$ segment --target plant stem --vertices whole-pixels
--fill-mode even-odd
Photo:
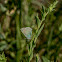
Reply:
[[[21,16],[22,12],[22,7],[21,9],[22,5],[22,1],[20,0],[18,0],[18,9],[20,10],[20,14],[17,14],[16,17],[16,32],[17,30],[16,39],[16,43],[17,47],[16,58],[16,62],[20,62],[20,58],[21,60],[23,50],[21,46],[22,44],[21,38],[21,34],[20,29],[22,25],[22,14]]]
[[[45,12],[43,14],[42,19],[38,28],[36,31],[36,32],[28,46],[28,51],[29,59],[28,57],[29,62],[32,60],[33,56],[33,51],[36,45],[36,40],[41,32],[44,26],[44,23],[41,27],[42,22],[46,19],[45,18],[47,15],[48,14],[51,12],[52,12],[52,11],[55,7],[58,2],[59,1],[56,1],[52,4],[51,4],[46,13],[46,9]]]

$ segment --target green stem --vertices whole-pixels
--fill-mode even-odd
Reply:
[[[42,19],[38,28],[36,31],[36,32],[28,46],[28,51],[29,55],[28,53],[29,57],[29,59],[28,57],[29,62],[32,60],[33,56],[31,55],[33,55],[33,51],[36,45],[36,39],[37,39],[39,34],[41,33],[39,32],[43,30],[41,29],[45,26],[42,25],[41,27],[42,22],[44,21],[46,16],[47,16],[48,13],[52,12],[52,11],[55,7],[58,2],[59,1],[56,1],[52,4],[51,4],[47,11],[48,12],[44,12],[42,18]],[[43,26],[43,27],[42,28],[42,26]]]
[[[16,32],[17,30],[16,39],[16,44],[17,48],[16,57],[16,62],[20,62],[20,58],[21,60],[23,50],[21,46],[22,43],[21,38],[21,34],[20,29],[22,25],[22,20],[21,22],[22,18],[21,19],[22,15],[21,17],[22,11],[22,7],[21,9],[22,5],[22,1],[20,0],[18,0],[18,9],[20,10],[20,14],[17,14],[16,17]]]

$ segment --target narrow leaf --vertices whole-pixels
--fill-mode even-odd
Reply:
[[[40,61],[39,60],[39,55],[37,53],[36,58],[36,62]]]
[[[43,62],[50,62],[46,57],[42,56]]]
[[[37,39],[42,30],[44,26],[44,23],[42,26],[36,34],[35,41],[35,43]]]
[[[39,18],[37,13],[36,20],[38,26],[39,28],[40,23],[40,19]]]
[[[45,7],[43,5],[42,7],[42,11],[44,14],[45,10]]]

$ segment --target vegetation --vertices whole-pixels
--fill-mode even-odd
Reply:
[[[6,62],[6,59],[4,54],[3,52],[1,56],[0,54],[0,62]]]
[[[48,1],[41,0],[43,1],[39,0],[40,1],[36,0],[5,0],[1,0],[0,3],[0,54],[1,52],[0,58],[0,62],[58,62],[56,61],[61,62],[62,60],[62,51],[61,53],[62,47],[62,25],[61,21],[62,23],[61,12],[61,6],[59,5],[62,5],[61,1],[58,2],[57,0],[55,1],[51,0],[53,1],[50,1],[46,0]],[[3,51],[4,53],[2,53]],[[3,54],[5,53],[5,55]],[[6,55],[6,59],[5,57]],[[52,3],[49,3],[50,2]]]

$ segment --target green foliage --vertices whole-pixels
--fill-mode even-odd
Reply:
[[[4,12],[7,10],[0,2],[0,8],[2,9],[0,9],[3,13]]]
[[[40,61],[39,60],[39,55],[37,53],[36,58],[36,62]]]
[[[0,54],[0,62],[6,62],[6,59],[4,53]]]
[[[56,5],[58,2],[58,0],[57,0],[52,4],[51,4],[48,10],[49,12],[53,11],[56,6]],[[52,9],[53,9],[53,10],[52,11]]]
[[[0,51],[3,51],[6,47],[7,49],[7,43],[5,41],[1,41],[3,42],[0,42]]]
[[[62,23],[59,28],[59,31],[62,31]]]
[[[50,62],[46,57],[42,56],[43,62]]]
[[[58,61],[61,62],[62,60],[61,61],[62,57],[62,51],[61,53],[62,49],[62,23],[61,25],[62,21],[62,15],[61,17],[62,13],[61,15],[62,11],[61,12],[62,5],[61,5],[62,3],[61,2],[59,3],[56,9],[55,10],[56,5],[58,2],[57,0],[53,2],[50,6],[47,2],[51,2],[54,0],[49,1],[51,0],[48,1],[49,0],[46,1],[46,0],[45,1],[43,0],[0,0],[0,52],[4,51],[6,55],[8,60],[6,61],[9,62],[36,62],[34,61],[38,62],[45,61],[51,62],[48,60],[52,60],[54,62]],[[25,32],[24,34],[23,31],[22,29],[22,34],[20,30],[20,29],[24,27],[31,27],[31,30],[29,29],[28,28]],[[30,38],[31,36],[32,33],[32,38]],[[27,34],[25,34],[26,32],[27,30]],[[51,11],[56,10],[53,12]],[[25,36],[24,38],[23,33]]]
[[[42,6],[42,12],[41,13],[42,13],[42,20],[41,21],[39,21],[39,18],[37,17],[36,18],[40,23],[37,24],[39,25],[38,29],[36,30],[36,33],[34,35],[30,43],[29,43],[29,45],[28,45],[28,56],[29,56],[28,61],[30,62],[32,59],[33,58],[33,50],[35,48],[36,45],[36,40],[38,37],[44,26],[44,24],[41,26],[42,23],[44,21],[47,14],[50,12],[52,12],[53,9],[55,8],[56,5],[58,2],[57,1],[55,2],[53,4],[51,4],[51,6],[48,8],[48,11],[46,12],[45,7],[44,6]],[[53,5],[54,4],[54,6]],[[50,9],[50,8],[52,8]],[[50,10],[50,11],[49,11]]]
[[[38,13],[36,19],[36,21],[39,28],[40,20],[38,16]]]

